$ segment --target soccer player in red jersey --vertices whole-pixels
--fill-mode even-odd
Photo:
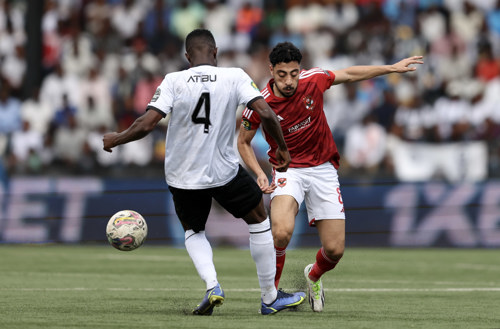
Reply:
[[[272,230],[276,252],[277,268],[275,282],[277,288],[285,262],[286,248],[292,237],[296,215],[302,202],[305,201],[310,225],[317,228],[322,247],[317,251],[315,263],[307,265],[304,272],[308,285],[309,302],[314,312],[322,312],[324,305],[324,294],[320,277],[335,267],[343,255],[345,244],[345,215],[337,172],[340,158],[323,110],[323,93],[333,85],[364,80],[391,73],[403,73],[417,70],[412,64],[423,64],[422,56],[412,56],[392,65],[354,66],[345,69],[329,71],[318,68],[303,71],[300,66],[302,56],[299,49],[289,42],[278,43],[269,55],[271,79],[261,93],[278,117],[292,160],[287,172],[273,171],[273,183],[269,184],[267,177],[257,161],[251,142],[260,124],[260,119],[257,113],[248,108],[243,112],[242,123],[238,139],[238,149],[244,162],[257,176],[257,182],[264,193],[271,193],[271,212]],[[271,164],[276,164],[275,154],[277,147],[275,140],[264,134],[270,147],[269,154]]]

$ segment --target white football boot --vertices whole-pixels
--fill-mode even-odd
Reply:
[[[322,284],[321,279],[315,282],[310,279],[308,275],[312,268],[314,264],[310,264],[305,267],[304,272],[305,277],[308,284],[308,289],[309,303],[311,307],[314,312],[322,312],[324,307],[324,293]]]

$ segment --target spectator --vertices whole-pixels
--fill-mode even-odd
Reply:
[[[238,11],[236,17],[236,32],[239,33],[248,34],[252,37],[256,35],[256,31],[258,26],[262,20],[262,9],[254,5],[250,2],[245,2],[242,7]]]
[[[376,122],[382,125],[387,132],[389,132],[392,126],[394,121],[394,117],[397,109],[398,103],[394,95],[394,91],[391,89],[385,89],[382,94],[380,102],[376,105],[373,110],[373,114],[376,118]]]
[[[76,118],[77,112],[77,108],[69,103],[68,95],[64,94],[62,97],[62,103],[61,107],[56,110],[52,123],[56,129],[63,127],[68,127]]]
[[[86,27],[89,32],[93,34],[98,34],[103,28],[109,19],[111,15],[111,8],[106,0],[92,0],[86,5],[84,13],[86,26]]]
[[[57,128],[55,132],[53,149],[54,153],[54,159],[57,164],[65,166],[72,171],[78,171],[84,150],[86,139],[86,133],[82,128],[78,126],[75,116],[71,115],[67,115],[66,124]]]
[[[311,2],[307,0],[302,0],[297,4],[288,9],[285,15],[285,23],[288,30],[292,33],[299,33],[305,35],[310,32],[315,30],[324,23],[324,17],[325,15],[323,7],[317,3]]]
[[[494,33],[497,39],[500,35],[500,0],[497,0],[496,3],[495,8],[494,6],[493,10],[489,11],[487,15],[487,21],[489,29]]]
[[[438,75],[445,81],[462,80],[471,78],[473,76],[473,72],[472,68],[470,64],[470,59],[464,51],[460,51],[458,45],[451,45],[451,52],[449,55],[440,57],[437,62],[436,69]]]
[[[113,27],[110,19],[106,19],[99,25],[99,29],[95,33],[91,35],[92,45],[96,52],[104,52],[108,55],[121,53],[123,49],[124,45],[124,40],[120,38],[119,34]]]
[[[143,113],[151,99],[151,95],[154,94],[156,89],[160,84],[163,78],[156,75],[150,70],[145,70],[143,77],[140,78],[135,87],[134,94],[134,107],[137,113],[139,114]]]
[[[377,170],[385,157],[387,138],[387,134],[384,128],[380,124],[376,122],[375,117],[371,114],[367,114],[360,123],[354,125],[347,130],[345,139],[344,156],[349,166],[358,169],[363,169],[371,173]]]
[[[438,6],[433,5],[429,7],[423,11],[418,15],[418,23],[420,27],[420,31],[423,36],[427,42],[431,43],[441,38],[445,35],[446,31],[446,19],[442,11],[440,11]]]
[[[22,172],[26,170],[30,172],[36,172],[40,170],[41,164],[39,153],[43,146],[43,136],[38,130],[31,129],[30,122],[24,120],[22,123],[22,129],[14,132],[12,136],[12,153],[15,159],[16,166],[16,170]]]
[[[232,48],[231,39],[232,41],[232,28],[235,22],[234,14],[227,5],[226,5],[220,0],[206,0],[206,12],[203,17],[203,26],[212,32],[218,43],[219,51],[223,52]]]
[[[487,82],[495,78],[500,76],[500,62],[498,58],[494,58],[493,51],[491,45],[487,43],[481,46],[478,52],[479,53],[478,60],[475,67],[475,76],[482,81]]]
[[[91,48],[91,43],[90,39],[79,32],[79,30],[76,30],[63,44],[62,53],[62,65],[66,74],[82,77],[87,73],[87,71],[96,65],[96,60]]]
[[[55,71],[47,76],[46,76],[41,85],[40,94],[40,100],[43,102],[48,104],[54,110],[62,107],[63,96],[66,95],[68,103],[75,107],[80,101],[80,81],[76,76],[67,74],[59,63],[55,67]]]
[[[461,35],[456,34],[452,28],[450,21],[448,17],[444,17],[444,29],[443,33],[437,36],[431,41],[430,46],[430,51],[431,55],[437,57],[437,60],[445,60],[451,56],[454,52],[459,55],[466,53],[466,44],[463,39]]]
[[[131,51],[126,52],[122,57],[121,63],[123,67],[129,72],[133,81],[136,82],[144,75],[146,71],[154,72],[158,72],[160,68],[160,63],[157,57],[150,53],[147,49],[147,44],[145,40],[141,38],[136,38],[132,43]]]
[[[145,8],[141,5],[142,1],[128,0],[122,0],[124,1],[115,5],[112,11],[111,16],[111,22],[114,28],[118,33],[120,37],[124,40],[126,44],[130,44],[130,42],[134,36],[136,36],[139,30],[139,25],[143,19],[145,14]]]
[[[62,37],[60,29],[59,31],[60,22],[57,10],[57,3],[53,0],[44,1],[44,12],[42,18],[43,49],[42,62],[45,70],[50,71],[59,63],[62,44]]]
[[[26,70],[25,51],[24,47],[21,45],[17,45],[13,48],[15,49],[14,54],[7,56],[4,60],[1,66],[1,74],[8,82],[11,87],[11,91],[17,95],[21,96],[21,90],[25,75]]]
[[[325,23],[324,25],[330,28],[337,34],[343,34],[353,27],[358,23],[359,17],[359,13],[357,8],[353,2],[343,1],[338,1],[334,2],[328,2],[324,9],[325,11]]]
[[[144,35],[148,43],[149,47],[154,54],[158,54],[168,42],[167,40],[171,38],[169,28],[171,24],[171,19],[172,9],[168,6],[166,6],[164,0],[155,0],[153,5],[147,12],[143,24]]]
[[[95,122],[95,120],[102,120],[102,124],[108,127],[111,127],[112,116],[111,97],[110,92],[111,88],[107,80],[101,75],[96,67],[91,67],[88,72],[86,77],[81,81],[81,87],[79,105],[79,117],[89,124],[93,127],[95,126],[89,122]]]
[[[450,14],[451,26],[452,30],[456,35],[460,35],[465,42],[472,44],[475,40],[479,34],[482,27],[484,23],[484,14],[469,0],[464,0],[460,9],[451,12]]]
[[[395,0],[387,0],[383,5],[383,10],[388,19],[390,19],[393,24],[400,27],[403,26],[411,29],[415,29],[417,24],[416,21],[418,3],[417,1]]]
[[[446,95],[438,99],[434,105],[434,116],[436,121],[437,131],[442,142],[443,141],[452,141],[462,138],[456,134],[457,124],[458,124],[468,116],[470,115],[470,104],[464,99],[463,86],[461,81],[451,81],[446,88]]]
[[[10,136],[16,131],[21,130],[21,104],[20,100],[16,98],[11,96],[11,89],[7,82],[0,83],[0,134],[4,134]]]
[[[166,73],[177,71],[187,66],[187,62],[179,55],[183,46],[178,41],[175,37],[172,40],[164,45],[164,47],[159,55],[160,67],[161,67],[160,71]]]
[[[423,142],[427,141],[428,135],[427,136],[428,131],[432,125],[428,120],[431,115],[431,109],[422,104],[421,99],[417,93],[413,91],[406,96],[397,109],[395,114],[393,126],[391,128],[391,133],[403,140],[417,142]]]
[[[197,28],[200,27],[201,23],[203,20],[204,11],[204,7],[199,4],[198,1],[192,1],[182,0],[177,7],[173,9],[171,21],[171,30],[179,39],[184,40],[188,33]]]
[[[96,129],[89,132],[85,141],[89,148],[90,152],[92,152],[95,158],[96,164],[97,167],[107,169],[114,165],[118,165],[120,160],[120,151],[116,149],[113,153],[106,152],[102,152],[102,136],[106,133],[110,131],[109,127],[102,125]]]
[[[77,116],[78,121],[79,125],[87,131],[93,131],[97,130],[101,127],[105,127],[109,129],[113,127],[113,119],[110,107],[105,108],[100,104],[96,102],[93,96],[88,95],[86,104],[82,105],[78,111]]]
[[[346,98],[342,100],[339,100],[335,103],[328,106],[331,106],[325,112],[330,129],[333,133],[335,140],[338,141],[339,146],[343,145],[346,132],[353,126],[360,123],[362,119],[369,112],[369,106],[370,105],[358,98],[358,90],[359,84],[357,83],[344,84],[346,92]]]
[[[22,102],[21,109],[21,116],[23,121],[28,121],[31,129],[37,131],[41,134],[45,134],[48,130],[50,124],[53,119],[55,113],[55,109],[51,108],[47,103],[40,100],[39,95],[39,88],[35,88],[33,92],[31,97]]]

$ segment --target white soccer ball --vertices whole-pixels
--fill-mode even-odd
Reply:
[[[135,250],[143,244],[146,238],[148,231],[147,224],[142,215],[135,211],[131,210],[121,210],[113,215],[108,222],[106,229],[106,235],[110,244],[117,249],[123,251],[128,251]]]

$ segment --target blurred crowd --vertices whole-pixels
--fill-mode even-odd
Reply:
[[[166,119],[148,138],[122,146],[111,153],[102,152],[102,136],[106,131],[122,131],[143,113],[156,88],[167,73],[187,68],[188,64],[184,57],[183,39],[193,29],[203,27],[212,30],[219,48],[218,66],[241,66],[262,89],[269,79],[268,53],[277,42],[292,41],[304,54],[303,68],[319,67],[330,70],[341,69],[353,65],[391,64],[411,55],[424,55],[425,64],[415,72],[403,75],[390,75],[358,83],[334,86],[325,96],[325,112],[342,156],[342,169],[346,175],[392,176],[394,171],[391,148],[395,140],[425,145],[459,145],[480,140],[487,146],[488,177],[500,177],[500,60],[500,0],[286,0],[264,1],[230,0],[45,0],[42,18],[42,83],[27,95],[23,86],[27,75],[26,46],[29,41],[25,28],[26,13],[30,0],[0,0],[0,176],[49,174],[72,175],[162,175]],[[267,161],[265,141],[257,139],[254,146],[263,163]]]

